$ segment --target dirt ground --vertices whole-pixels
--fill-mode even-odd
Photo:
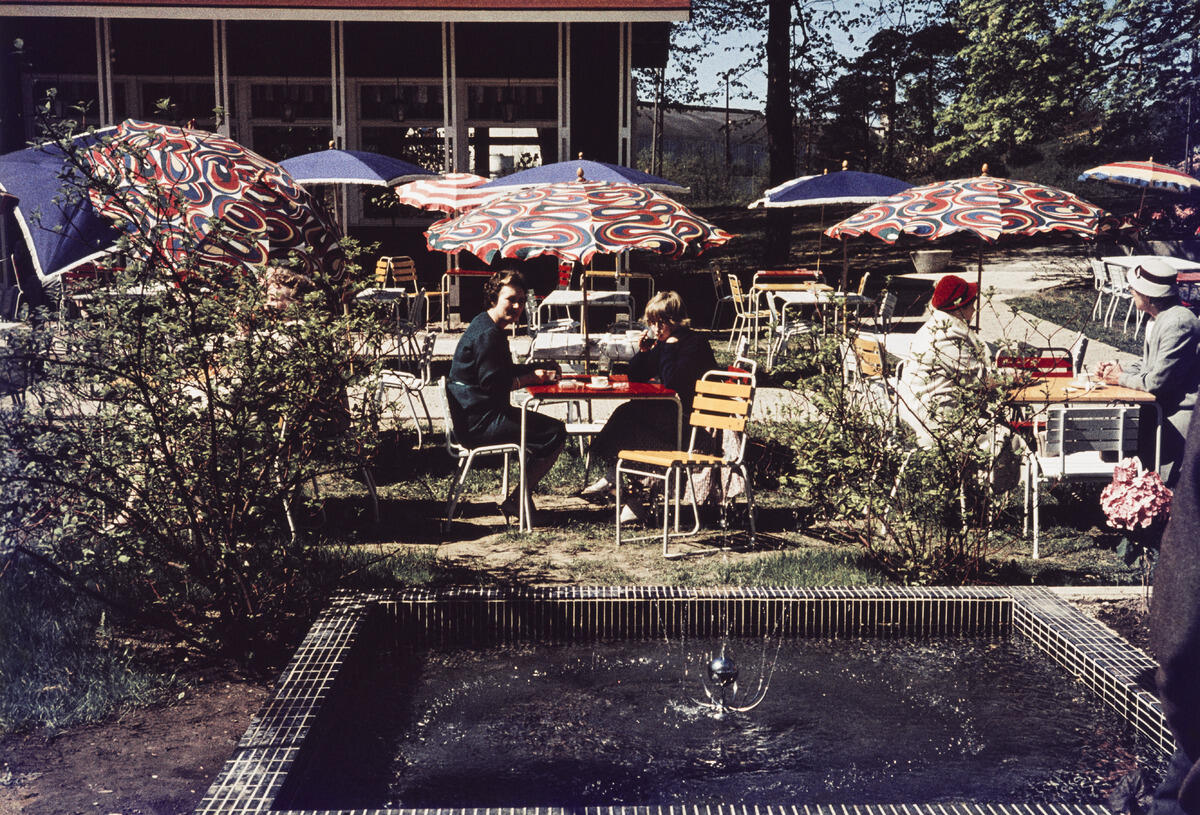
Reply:
[[[266,699],[266,685],[230,676],[194,677],[195,685],[184,692],[183,698],[162,706],[128,712],[113,721],[50,736],[34,732],[0,738],[0,815],[71,815],[120,813],[124,815],[180,815],[191,812],[233,749],[253,714]]]
[[[268,693],[264,683],[227,675],[197,677],[181,699],[162,706],[128,712],[112,722],[81,728],[50,737],[35,732],[0,738],[0,815],[110,815],[181,815],[192,811]],[[1080,607],[1144,649],[1148,631],[1143,599],[1079,602]],[[452,553],[466,558],[476,566],[486,562],[492,568],[514,568],[511,543],[504,547],[502,537],[492,535],[473,542],[450,544]]]

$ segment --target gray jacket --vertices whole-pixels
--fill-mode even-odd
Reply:
[[[1177,304],[1160,313],[1148,329],[1142,359],[1126,367],[1118,380],[1121,385],[1153,393],[1166,417],[1184,410],[1190,412],[1196,402],[1197,390],[1200,385],[1200,321],[1188,308]]]

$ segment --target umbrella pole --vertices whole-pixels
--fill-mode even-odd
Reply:
[[[580,273],[581,281],[582,302],[581,311],[581,328],[583,337],[584,375],[590,375],[590,352],[589,333],[587,316],[588,308],[587,294],[588,290],[588,276],[585,268],[581,265]]]
[[[819,220],[818,243],[816,254],[816,271],[820,273],[821,251],[822,245],[824,213],[825,205],[821,205]]]
[[[977,288],[980,293],[982,292],[983,249],[984,243],[982,238],[980,238],[978,251],[977,274]],[[977,302],[974,321],[977,332],[980,328],[981,306],[981,302],[977,297]]]
[[[840,288],[842,292],[848,291],[848,267],[847,246],[846,237],[843,235],[841,239],[842,249],[842,271]]]

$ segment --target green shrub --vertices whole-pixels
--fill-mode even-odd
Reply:
[[[355,471],[372,452],[375,437],[372,399],[350,400],[348,394],[375,371],[354,352],[379,343],[379,329],[372,317],[344,314],[339,302],[348,294],[338,280],[315,277],[296,289],[297,299],[281,310],[267,305],[267,276],[289,277],[286,270],[199,267],[195,250],[176,261],[159,254],[155,235],[131,233],[121,241],[125,267],[105,270],[113,283],[90,291],[78,314],[46,315],[28,339],[7,351],[40,368],[25,408],[0,411],[0,554],[13,550],[85,593],[123,611],[131,619],[170,630],[200,647],[245,658],[289,628],[293,616],[314,601],[316,544],[290,528],[291,519],[301,514],[305,487],[326,473]],[[79,184],[96,183],[83,160],[74,155]],[[165,186],[156,205],[165,208],[182,205]],[[213,244],[236,236],[218,231],[205,239],[210,257]],[[75,143],[60,137],[57,143],[72,156]],[[155,294],[138,298],[126,293],[141,287]],[[79,196],[84,190],[68,185],[64,197]]]

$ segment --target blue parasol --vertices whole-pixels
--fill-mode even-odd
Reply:
[[[668,193],[685,193],[691,191],[686,187],[654,175],[620,165],[587,160],[580,155],[578,159],[553,163],[516,172],[481,185],[476,189],[483,190],[501,188],[524,187],[556,183],[564,183],[585,180],[591,182],[598,181],[635,184]]]
[[[432,171],[398,158],[367,151],[330,149],[284,159],[279,164],[300,184],[343,184],[391,186],[422,177],[436,175]]]
[[[26,243],[36,273],[40,281],[88,261],[108,251],[120,236],[115,228],[95,211],[86,196],[64,194],[64,187],[73,187],[76,193],[82,192],[84,179],[71,165],[63,151],[56,145],[48,144],[16,151],[0,156],[0,191],[16,197],[18,202],[13,212],[18,228]],[[76,140],[84,149],[100,139],[101,133],[77,136]],[[6,246],[1,249],[4,258],[9,256],[11,248]]]

